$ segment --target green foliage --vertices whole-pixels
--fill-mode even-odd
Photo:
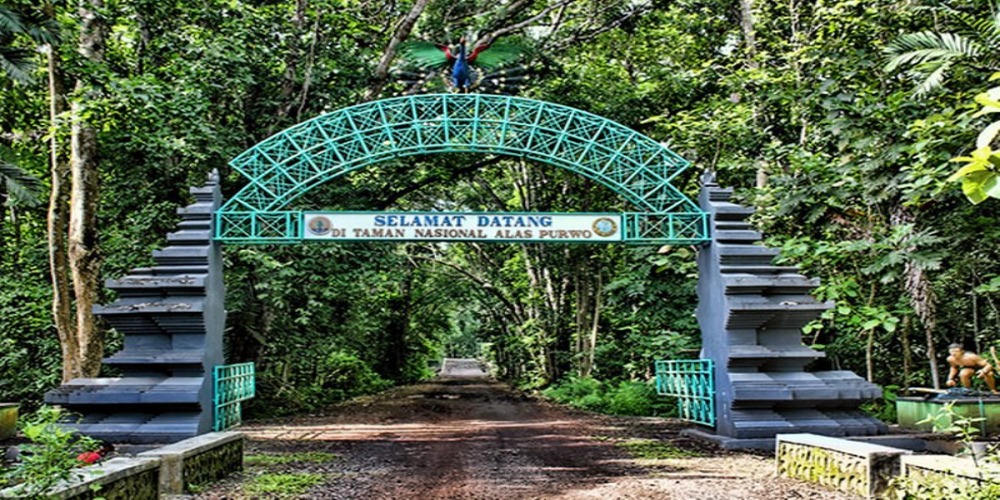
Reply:
[[[655,440],[631,440],[618,443],[618,446],[624,449],[636,459],[653,460],[673,459],[697,457],[701,455],[698,452],[679,448],[669,443]]]
[[[243,485],[243,493],[251,497],[270,496],[281,498],[287,498],[302,495],[311,488],[324,482],[326,477],[322,474],[312,473],[288,473],[284,474],[263,474],[255,476],[248,482]]]
[[[588,378],[568,377],[559,383],[543,391],[545,397],[564,404],[590,411],[619,415],[644,416],[668,416],[674,408],[665,399],[657,395],[653,386],[646,382],[624,381],[615,384]]]
[[[996,14],[1000,2],[994,2],[988,6],[993,13],[965,12],[943,2],[935,9],[955,31],[944,32],[934,31],[922,31],[900,35],[887,45],[885,51],[890,58],[884,70],[894,72],[906,67],[910,76],[919,80],[914,94],[921,96],[940,88],[951,70],[957,66],[968,71],[1000,69],[1000,60],[997,56],[1000,44],[995,35],[1000,29],[1000,18]]]
[[[41,404],[41,393],[59,383],[61,358],[58,340],[49,318],[49,289],[43,278],[22,275],[18,277],[7,274],[0,274],[0,329],[0,375],[0,400],[21,402],[23,410],[29,410]]]
[[[29,173],[12,163],[6,161],[0,155],[0,196],[6,197],[10,196],[10,200],[4,200],[6,204],[19,202],[24,204],[33,205],[38,205],[44,187],[42,182]]]
[[[968,156],[957,157],[952,161],[966,163],[947,180],[952,181],[961,180],[963,193],[974,204],[978,204],[989,198],[995,198],[1000,199],[1000,151],[993,151],[992,145],[1000,131],[1000,121],[994,121],[981,131],[976,141],[976,149]],[[985,92],[977,95],[975,99],[983,108],[973,116],[978,116],[1000,112],[1000,87],[995,87]],[[1000,73],[995,73],[990,79],[994,80],[1000,78]]]
[[[54,23],[40,19],[37,12],[32,10],[19,11],[13,3],[0,5],[0,76],[8,78],[25,84],[32,80],[31,73],[33,60],[30,47],[23,45],[25,41],[35,44],[45,44],[57,42],[56,32],[58,28]]]
[[[883,397],[877,400],[871,401],[866,403],[861,406],[862,410],[888,424],[893,424],[897,422],[896,401],[898,397],[899,386],[890,385],[882,386],[883,392]]]
[[[965,444],[971,443],[977,436],[981,436],[985,434],[985,430],[981,424],[987,419],[984,417],[970,417],[962,415],[955,411],[954,406],[955,402],[948,402],[941,406],[942,407],[915,424],[922,425],[930,422],[935,432],[941,432],[954,434],[958,438]]]
[[[64,428],[58,424],[64,415],[60,409],[49,407],[42,407],[33,415],[25,416],[19,419],[20,432],[32,443],[24,446],[21,460],[8,474],[6,479],[14,484],[18,494],[33,498],[44,496],[53,486],[62,481],[70,480],[79,474],[73,471],[82,464],[76,458],[81,452],[97,450],[97,441]]]
[[[370,366],[355,356],[341,351],[333,351],[315,364],[309,364],[298,367],[282,364],[268,367],[258,373],[258,385],[271,396],[252,406],[259,415],[280,415],[304,411],[311,411],[327,405],[357,396],[381,391],[391,386],[392,382],[384,379],[372,370]],[[290,372],[304,376],[304,369],[313,374],[308,380],[293,380],[286,378]]]
[[[981,423],[987,419],[979,417],[967,417],[955,411],[953,402],[949,402],[916,424],[931,423],[934,431],[954,434],[963,445],[963,452],[971,455],[974,463],[983,481],[973,480],[939,474],[918,475],[894,478],[890,485],[896,498],[905,499],[948,498],[994,499],[1000,497],[1000,483],[993,482],[1000,477],[996,468],[998,458],[995,454],[982,460],[973,450],[974,441],[986,433]]]
[[[890,487],[893,492],[893,497],[902,500],[920,500],[929,499],[960,498],[974,500],[992,500],[1000,497],[1000,484],[988,482],[973,486],[969,481],[956,478],[950,478],[943,476],[932,476],[930,477],[895,477],[890,482]]]

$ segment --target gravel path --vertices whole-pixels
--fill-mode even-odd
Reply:
[[[207,499],[277,497],[282,495],[247,488],[271,474],[312,474],[316,483],[289,497],[343,499],[747,499],[851,498],[798,482],[774,477],[772,458],[722,451],[678,436],[686,424],[672,419],[620,418],[588,414],[532,399],[484,376],[473,361],[449,360],[443,367],[443,377],[426,383],[402,387],[330,408],[323,414],[250,424],[243,427],[250,440],[248,446],[249,465],[244,473],[212,486],[197,497]],[[625,442],[665,443],[669,458],[634,457]],[[260,463],[262,457],[306,457],[305,452],[313,452],[313,460]],[[336,454],[332,459],[314,460],[325,453]]]

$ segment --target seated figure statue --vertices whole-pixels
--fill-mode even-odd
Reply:
[[[950,355],[947,359],[950,367],[947,383],[948,387],[956,387],[956,374],[960,378],[962,386],[968,390],[971,386],[973,374],[984,381],[992,393],[998,394],[995,385],[994,368],[984,359],[975,353],[965,351],[961,344],[950,344],[949,349]]]

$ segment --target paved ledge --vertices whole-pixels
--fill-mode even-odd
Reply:
[[[244,435],[238,432],[216,432],[201,435],[148,451],[140,453],[136,456],[143,457],[159,457],[165,455],[170,455],[179,454],[186,458],[192,456],[197,455],[235,441],[243,441]]]
[[[204,484],[221,478],[243,468],[243,452],[245,436],[238,432],[219,432],[201,435],[159,448],[141,453],[137,457],[153,458],[160,461],[159,484],[160,493],[164,495],[182,494],[189,484]]]

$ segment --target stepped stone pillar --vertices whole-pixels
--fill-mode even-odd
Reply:
[[[810,364],[825,354],[803,345],[801,328],[834,304],[816,302],[810,293],[820,282],[801,275],[797,267],[776,266],[771,263],[780,251],[760,245],[761,234],[753,230],[747,220],[755,210],[729,202],[732,189],[722,189],[709,177],[701,191],[699,204],[708,213],[712,242],[700,249],[698,258],[699,272],[697,316],[702,333],[702,358],[713,359],[715,368],[717,426],[715,434],[708,437],[730,448],[773,448],[775,434],[794,433],[813,433],[831,436],[861,436],[878,434],[888,430],[884,424],[857,409],[861,403],[881,396],[881,389],[849,371],[808,371]]]
[[[106,281],[106,286],[117,292],[118,299],[111,304],[95,307],[93,311],[125,336],[123,350],[103,360],[105,365],[115,367],[123,374],[119,377],[74,379],[45,395],[46,402],[63,406],[83,417],[74,426],[83,434],[117,443],[171,443],[211,431],[213,423],[213,367],[223,364],[223,334],[225,323],[223,268],[220,244],[213,242],[213,214],[221,204],[218,172],[213,172],[205,186],[190,188],[196,203],[177,210],[182,219],[176,232],[168,234],[166,247],[153,252],[155,267],[134,269],[124,278]]]

